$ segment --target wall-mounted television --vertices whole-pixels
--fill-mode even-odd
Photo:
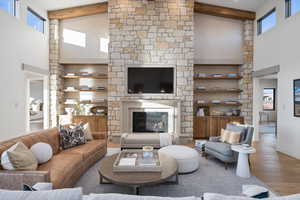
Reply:
[[[170,94],[174,93],[174,68],[168,67],[164,68],[154,67],[132,67],[128,68],[128,78],[127,76],[128,84],[128,94]]]

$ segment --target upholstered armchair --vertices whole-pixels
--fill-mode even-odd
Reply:
[[[220,160],[225,163],[225,169],[227,169],[228,165],[228,164],[237,162],[237,153],[231,150],[231,144],[225,143],[220,141],[220,137],[211,137],[207,143],[205,145],[205,156],[209,155],[214,157]],[[230,131],[241,132],[240,140],[240,144],[247,144],[251,146],[252,142],[253,134],[254,130],[253,126],[248,125],[228,124],[227,123],[226,130]]]

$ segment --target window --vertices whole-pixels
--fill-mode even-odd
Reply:
[[[13,15],[15,15],[16,0],[0,0],[0,9],[4,10],[10,14]]]
[[[258,32],[258,35],[263,33],[267,31],[276,25],[276,10],[275,8],[272,10],[264,16],[258,20],[257,28]]]
[[[268,110],[270,111],[275,110],[275,88],[265,88],[263,91],[263,110]]]
[[[286,0],[286,17],[289,17],[293,15],[299,11],[300,11],[300,0]]]
[[[42,33],[44,33],[44,23],[45,19],[40,16],[35,12],[29,8],[28,7],[27,18],[27,24],[36,30]]]

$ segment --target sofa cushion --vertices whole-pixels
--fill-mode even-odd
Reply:
[[[233,155],[233,151],[231,149],[231,145],[226,143],[218,142],[208,142],[205,144],[205,148],[208,148],[218,152],[219,153],[227,156],[231,156]]]
[[[106,142],[105,140],[90,140],[92,141],[88,141],[86,144],[74,147],[63,151],[65,153],[73,153],[82,155],[84,160],[95,154],[96,152],[102,150],[100,149],[105,148]]]
[[[133,200],[196,200],[196,197],[193,196],[189,197],[167,197],[149,196],[140,196],[132,195],[120,194],[116,194],[110,193],[112,194],[107,193],[109,194],[90,194],[88,199],[91,200],[130,200],[128,199]]]
[[[205,193],[203,197],[204,197],[204,200],[255,200],[255,198],[244,197],[240,196],[228,196],[220,194],[206,193]],[[294,194],[296,195],[284,196],[280,197],[264,198],[266,200],[299,200],[300,198],[300,194]]]
[[[83,160],[83,156],[79,154],[74,153],[70,153],[62,152],[58,154],[54,156],[53,156],[51,160],[44,164],[39,166],[38,169],[40,171],[50,171],[50,179],[54,186],[54,188],[56,188],[63,182],[66,177],[70,176],[77,171],[78,168]]]
[[[53,150],[53,153],[56,154],[59,152],[59,133],[57,128],[53,128],[51,129],[50,129],[34,132],[30,134],[5,141],[0,143],[0,154],[18,142],[22,142],[29,148],[31,148],[32,145],[39,142],[42,142],[50,144]]]
[[[155,133],[150,133],[152,134],[146,133],[140,133],[138,134],[127,134],[126,137],[122,138],[125,140],[123,140],[124,144],[138,144],[142,143],[149,144],[160,144],[160,138],[159,134]]]
[[[56,200],[81,200],[82,198],[82,189],[80,188],[76,188],[72,189],[66,189],[47,191],[18,191],[4,190],[0,190],[0,195],[1,199],[10,200],[35,200],[39,199]]]

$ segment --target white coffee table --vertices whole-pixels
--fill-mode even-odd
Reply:
[[[232,145],[231,148],[234,151],[239,153],[238,159],[237,170],[236,172],[237,176],[244,178],[249,178],[251,177],[249,165],[249,154],[255,153],[256,152],[255,148],[251,147],[249,148],[245,148],[241,145]]]

